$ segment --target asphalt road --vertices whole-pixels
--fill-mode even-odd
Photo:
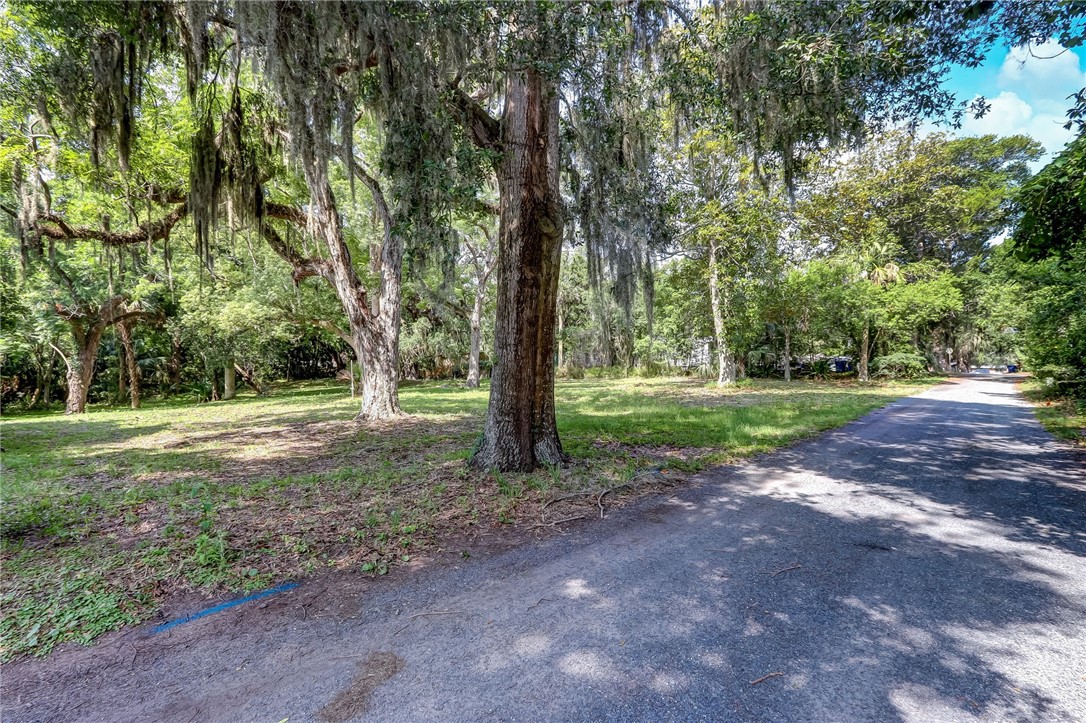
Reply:
[[[349,598],[349,614],[316,615],[289,613],[307,587],[276,597],[279,615],[225,612],[148,639],[145,631],[85,654],[16,667],[5,677],[5,721],[107,720],[546,721],[612,720],[689,721],[1086,721],[1086,474],[1082,455],[1044,433],[1006,378],[983,378],[941,385],[804,444],[702,476],[699,486],[625,510],[564,536],[497,555],[433,568]]]

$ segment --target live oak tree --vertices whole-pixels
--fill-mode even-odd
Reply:
[[[618,337],[629,335],[628,303],[640,290],[651,325],[653,245],[669,234],[644,198],[653,196],[661,107],[681,137],[706,119],[726,130],[752,163],[756,182],[771,186],[776,172],[788,188],[803,175],[808,155],[828,144],[857,142],[871,122],[907,121],[954,106],[937,81],[949,60],[980,61],[995,17],[1018,39],[1042,39],[1069,16],[1060,6],[975,3],[721,3],[693,9],[681,3],[547,4],[281,2],[191,2],[14,4],[44,32],[32,40],[28,63],[15,63],[3,82],[16,85],[27,118],[45,97],[41,123],[50,115],[67,118],[70,136],[86,141],[93,165],[122,174],[118,195],[141,211],[111,234],[141,234],[160,249],[176,224],[193,231],[196,254],[211,276],[224,230],[254,231],[289,265],[296,280],[319,277],[335,292],[345,325],[338,330],[363,363],[363,419],[378,419],[399,414],[396,378],[403,275],[407,264],[456,241],[448,231],[450,210],[474,196],[474,186],[492,173],[500,196],[494,365],[487,421],[472,460],[481,467],[524,469],[563,461],[554,415],[554,354],[561,245],[571,228],[595,243],[589,275],[608,290],[622,317]],[[138,177],[154,72],[176,69],[170,101],[188,109],[186,178]],[[371,237],[348,224],[345,185],[361,185],[379,227]],[[32,254],[43,227],[71,237],[62,226],[12,208]],[[622,341],[619,354],[629,363],[632,344]],[[84,221],[79,228],[106,231]]]

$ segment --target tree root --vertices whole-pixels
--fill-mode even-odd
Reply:
[[[568,494],[553,498],[542,505],[540,512],[540,526],[553,526],[562,522],[566,522],[576,519],[583,519],[583,516],[573,517],[549,523],[545,518],[546,510],[553,504],[583,497],[595,497],[596,505],[599,511],[599,518],[604,519],[606,515],[603,501],[606,496],[620,489],[639,486],[633,483],[640,478],[651,476],[659,476],[665,484],[672,484],[663,475],[661,471],[653,469],[642,472],[619,484],[600,490],[587,490]]]

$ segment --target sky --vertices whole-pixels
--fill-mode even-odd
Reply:
[[[1066,49],[1053,41],[1027,48],[994,48],[982,65],[976,68],[959,67],[952,70],[944,85],[961,100],[969,100],[979,95],[984,96],[991,107],[984,117],[975,120],[970,114],[964,120],[958,135],[979,135],[992,133],[999,135],[1026,134],[1043,144],[1048,152],[1044,159],[1034,164],[1034,171],[1038,170],[1071,140],[1075,133],[1062,127],[1072,103],[1068,96],[1086,86],[1086,48]]]

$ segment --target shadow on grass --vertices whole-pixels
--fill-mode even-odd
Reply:
[[[82,714],[136,718],[204,704],[204,716],[226,718],[244,708],[253,718],[289,707],[302,718],[334,695],[349,667],[341,658],[390,644],[411,663],[411,673],[382,691],[381,708],[389,719],[422,719],[452,708],[462,720],[494,717],[494,690],[507,691],[502,716],[540,720],[609,720],[635,716],[646,720],[1077,720],[1086,701],[1080,681],[1086,630],[1082,582],[1086,577],[1086,488],[1080,458],[1036,427],[1025,408],[996,381],[984,400],[914,398],[849,429],[707,476],[705,486],[675,495],[590,537],[557,539],[545,550],[520,549],[502,557],[450,567],[363,600],[358,621],[306,628],[293,617],[243,647],[227,635],[195,634],[163,657],[174,669],[206,671],[207,661],[237,674],[235,696],[209,696],[205,682],[173,690],[155,685],[162,668],[125,666],[133,654],[117,643],[117,664],[106,677],[94,665],[64,674],[63,690],[81,692]],[[40,705],[34,687],[57,684],[38,670],[19,671],[20,693],[36,701],[35,715],[59,717],[73,702],[58,694]],[[290,657],[283,674],[244,662],[311,644],[320,640],[322,653],[298,667]],[[410,627],[387,611],[404,609],[405,601],[421,610],[464,611],[463,615],[422,618]],[[112,683],[150,692],[146,697],[117,705]]]

